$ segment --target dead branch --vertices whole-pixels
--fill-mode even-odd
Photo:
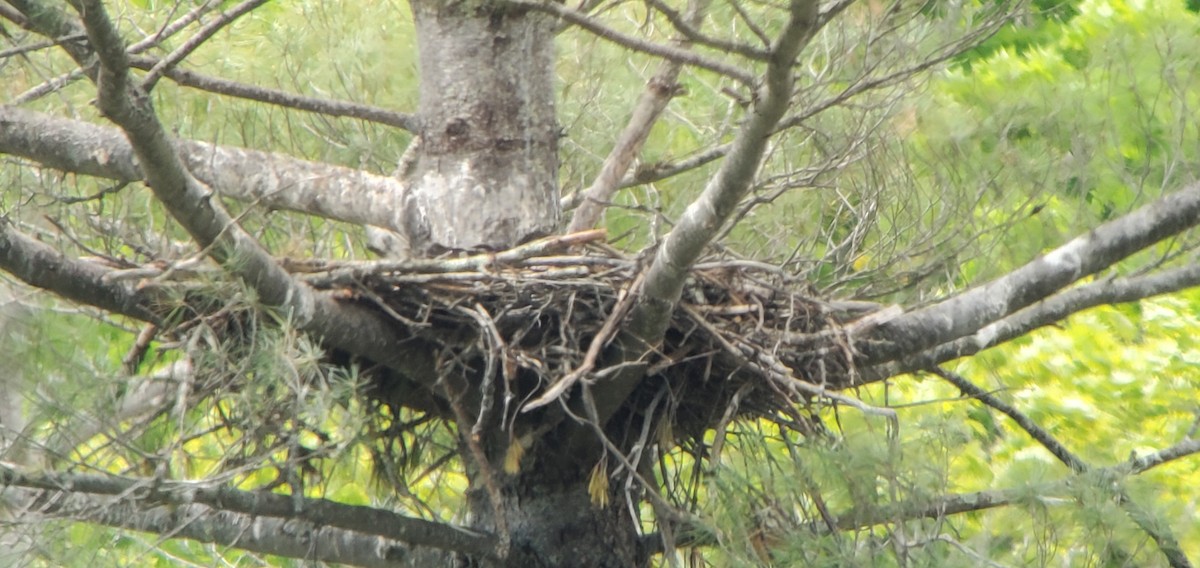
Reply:
[[[630,318],[629,331],[645,349],[658,345],[666,328],[669,315],[679,300],[687,273],[725,221],[733,214],[735,206],[745,194],[759,169],[770,133],[789,107],[794,86],[792,66],[800,51],[819,29],[818,1],[793,2],[789,21],[775,45],[765,78],[766,87],[760,103],[739,131],[730,153],[698,199],[692,203],[667,235],[654,255],[641,291],[641,297]],[[605,387],[597,402],[602,418],[608,419],[641,378],[630,373]],[[622,359],[631,360],[641,355],[627,354]]]
[[[241,16],[264,4],[268,0],[245,0],[230,9],[223,12],[206,24],[191,37],[156,64],[147,73],[142,80],[141,89],[146,92],[150,92],[161,77],[163,73],[175,67],[191,53],[219,31]]]
[[[583,192],[580,203],[573,216],[567,230],[573,232],[591,228],[598,222],[605,207],[617,190],[620,182],[644,144],[652,128],[677,90],[677,79],[682,67],[680,63],[668,60],[662,62],[637,101],[627,124],[618,137],[613,148],[605,160],[598,175],[589,188]],[[684,25],[695,25],[702,19],[705,12],[698,1],[691,0],[687,16],[676,15]],[[685,42],[677,41],[672,44],[681,49],[688,49]]]
[[[963,393],[1008,416],[1040,444],[1077,474],[1085,474],[1093,469],[1024,413],[975,385],[962,376],[935,366],[930,371],[960,389]],[[1191,565],[1170,528],[1154,522],[1151,515],[1139,505],[1118,485],[1114,485],[1112,489],[1118,502],[1136,524],[1153,539],[1172,568],[1189,568]]]
[[[629,35],[604,25],[587,15],[560,4],[535,0],[503,0],[508,4],[553,15],[578,26],[598,36],[631,50],[644,53],[672,61],[708,70],[728,77],[748,86],[753,86],[755,77],[734,65],[711,59],[686,49],[652,42]]]

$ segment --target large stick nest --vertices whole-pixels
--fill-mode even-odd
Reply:
[[[570,394],[560,381],[578,379],[600,387],[614,370],[600,353],[613,341],[619,341],[623,309],[637,299],[630,288],[644,264],[594,242],[602,233],[590,232],[543,240],[504,252],[457,259],[330,264],[292,268],[311,272],[306,279],[319,289],[342,289],[360,301],[370,303],[423,338],[440,346],[438,373],[460,376],[481,392],[482,405],[495,407],[502,424],[509,424],[532,400]],[[833,392],[854,384],[854,346],[845,341],[844,327],[879,308],[871,303],[817,300],[803,286],[772,266],[750,261],[714,260],[695,265],[661,346],[644,357],[648,377],[629,400],[643,405],[668,385],[671,426],[677,434],[696,435],[730,417],[792,411],[798,403],[817,397],[838,397]]]

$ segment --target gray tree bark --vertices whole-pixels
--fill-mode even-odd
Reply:
[[[490,2],[462,2],[442,0],[414,0],[411,4],[416,24],[421,74],[419,113],[421,148],[412,176],[415,184],[405,196],[405,228],[413,253],[431,255],[451,250],[498,250],[555,230],[560,212],[557,178],[557,140],[560,132],[555,118],[553,42],[554,22],[549,16]]]
[[[508,550],[505,558],[471,558],[468,565],[501,568],[551,568],[569,566],[580,568],[627,568],[647,565],[648,556],[639,550],[639,533],[623,500],[599,505],[589,500],[587,475],[562,475],[566,473],[581,473],[547,461],[538,470],[511,477],[501,487],[500,511],[495,510],[494,502],[483,487],[469,493],[468,502],[471,513],[469,527],[492,534],[502,533],[497,512],[503,516],[504,527],[508,532]]]

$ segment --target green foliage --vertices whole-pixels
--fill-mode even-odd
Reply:
[[[705,517],[720,546],[708,558],[717,565],[838,566],[977,566],[984,559],[1004,565],[1039,566],[1107,565],[1117,559],[1139,566],[1162,566],[1162,556],[1119,503],[1113,488],[1120,487],[1149,512],[1151,522],[1172,531],[1190,557],[1200,554],[1200,528],[1193,521],[1200,499],[1194,490],[1200,467],[1193,459],[1168,464],[1134,478],[1074,475],[1005,416],[960,395],[954,387],[935,378],[905,377],[860,393],[871,403],[898,408],[901,426],[895,443],[889,442],[884,421],[846,408],[824,417],[839,427],[831,438],[783,439],[767,421],[741,425],[704,495],[713,502]],[[1144,301],[1139,305],[1097,309],[957,365],[957,370],[1023,411],[1094,468],[1110,467],[1184,439],[1200,414],[1195,394],[1200,377],[1197,309],[1200,293]],[[922,520],[909,517],[942,495],[1006,489],[1014,504],[969,514]],[[827,533],[819,507],[842,519],[876,515],[895,520],[854,532]],[[768,555],[753,543],[766,540]]]
[[[1156,546],[1119,503],[1113,488],[1119,487],[1148,512],[1150,524],[1172,531],[1190,558],[1200,556],[1200,527],[1193,521],[1200,499],[1194,490],[1200,469],[1193,459],[1172,463],[1132,478],[1077,477],[1006,416],[961,396],[955,388],[932,377],[904,377],[860,393],[865,400],[899,409],[901,429],[896,445],[888,449],[882,428],[847,408],[838,412],[833,440],[782,441],[762,432],[765,424],[752,424],[720,466],[707,495],[716,502],[707,518],[721,545],[709,557],[715,565],[976,566],[986,562],[1020,566],[1165,565]],[[918,186],[966,186],[975,197],[972,215],[984,226],[1002,226],[965,251],[946,286],[960,286],[993,277],[1099,222],[1112,218],[1188,181],[1199,135],[1194,120],[1198,18],[1183,2],[1070,2],[1003,30],[933,82],[925,95],[906,100],[917,122],[903,145]],[[1099,308],[956,364],[957,371],[1015,405],[1094,468],[1106,468],[1193,436],[1200,410],[1195,393],[1200,385],[1198,295],[1195,291],[1121,306]],[[1014,505],[929,521],[909,519],[902,512],[940,495],[1007,489]],[[833,537],[823,532],[818,499],[835,515],[867,511],[895,516],[893,522]],[[766,516],[780,528],[766,555],[751,545]],[[883,261],[872,252],[855,271]],[[839,268],[832,266],[818,277],[836,279]],[[788,208],[785,216],[812,214]]]
[[[1096,224],[1112,218],[1188,181],[1189,169],[1176,167],[1196,154],[1200,133],[1191,117],[1199,96],[1192,86],[1196,63],[1189,55],[1200,48],[1200,19],[1176,2],[1079,2],[1072,18],[1041,20],[1036,26],[1053,26],[1054,37],[1023,49],[1006,43],[973,60],[971,67],[950,71],[936,84],[931,97],[919,104],[920,127],[911,141],[920,161],[936,164],[925,174],[932,183],[944,184],[975,180],[984,199],[976,213],[993,222],[1008,220],[1011,229],[984,239],[979,249],[987,252],[988,269],[970,265],[965,275],[972,279],[992,276]]]
[[[1037,0],[1030,18],[1015,22],[934,77],[880,89],[803,122],[805,128],[779,136],[754,197],[771,206],[747,211],[728,246],[750,257],[782,262],[817,288],[867,296],[922,298],[991,278],[1090,226],[1130,210],[1193,176],[1200,136],[1195,117],[1200,25],[1195,1]],[[976,566],[985,560],[1023,566],[1161,565],[1161,557],[1116,502],[1111,488],[1118,485],[1181,541],[1188,555],[1199,558],[1200,463],[1184,459],[1130,479],[1077,478],[1008,419],[931,377],[904,377],[859,393],[867,402],[898,408],[900,430],[848,408],[814,411],[833,433],[809,438],[784,437],[767,420],[734,425],[719,464],[697,460],[716,440],[670,454],[662,483],[702,501],[703,534],[720,544],[701,552],[714,565],[893,566]],[[0,354],[40,383],[28,403],[44,438],[71,440],[67,454],[97,471],[154,475],[158,466],[181,478],[211,476],[243,487],[327,497],[350,504],[382,504],[426,519],[449,520],[459,513],[466,484],[450,427],[413,412],[370,403],[360,396],[363,369],[330,365],[316,345],[285,325],[259,325],[251,293],[209,282],[185,299],[222,302],[221,317],[197,322],[190,337],[207,356],[196,359],[203,403],[145,421],[110,423],[84,440],[67,437],[91,417],[111,416],[120,393],[135,386],[121,367],[133,326],[55,307],[0,347]],[[1094,467],[1107,467],[1186,438],[1200,413],[1200,294],[1193,292],[1091,311],[955,365],[956,370],[1014,404]],[[412,24],[404,4],[303,1],[269,4],[237,22],[188,58],[187,66],[233,80],[398,109],[416,108],[416,64]],[[162,82],[153,97],[161,117],[184,137],[272,150],[389,173],[410,135],[359,121],[329,119],[196,92]],[[563,190],[575,192],[590,183],[657,62],[571,28],[559,36]],[[103,185],[86,179],[59,180],[7,165],[0,169],[0,210],[39,228],[44,214],[75,228],[105,222],[123,226],[54,243],[74,255],[91,248],[121,259],[146,260],[141,244],[165,250],[187,240],[141,186],[68,208],[60,197],[94,195]],[[823,37],[801,67],[833,72],[802,91],[808,105],[833,98],[872,66],[911,64],[901,56],[931,46],[973,12],[997,3],[927,2],[927,9],[885,45],[871,45],[858,36]],[[87,566],[262,565],[263,559],[215,547],[67,524],[45,527],[62,545],[47,551],[42,565]],[[745,112],[726,81],[688,69],[668,117],[654,127],[641,165],[676,160],[728,139]],[[621,194],[607,227],[630,250],[651,242],[699,191],[717,166],[711,165]],[[356,255],[356,229],[245,206],[239,220],[278,255],[341,257]],[[952,517],[912,519],[910,513],[944,495],[990,490],[1012,490],[1014,505]],[[5,93],[17,93],[69,68],[60,53],[31,53],[34,65],[5,70]],[[670,27],[630,3],[604,12],[606,23],[659,40],[672,37]],[[155,26],[175,3],[131,0],[122,12],[125,28]],[[887,522],[830,535],[824,530],[823,513],[885,518]],[[56,96],[81,118],[100,120],[86,103],[95,93],[81,81]],[[753,43],[752,34],[725,3],[709,16],[729,38]],[[790,187],[785,175],[833,157],[847,156],[845,166]],[[138,372],[148,375],[175,362],[169,346],[156,343]],[[308,565],[270,558],[272,566]]]

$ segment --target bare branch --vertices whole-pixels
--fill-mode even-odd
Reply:
[[[755,77],[737,66],[708,58],[689,50],[647,41],[624,33],[601,24],[585,14],[560,4],[551,2],[543,2],[539,0],[503,0],[508,4],[538,11],[553,15],[578,26],[600,37],[632,50],[644,53],[679,63],[705,69],[731,78],[747,86],[754,86]]]
[[[166,538],[182,538],[254,552],[292,558],[374,568],[418,567],[426,566],[445,556],[441,551],[429,547],[409,546],[401,542],[347,530],[317,525],[302,520],[255,516],[225,511],[198,504],[146,506],[133,502],[85,494],[37,491],[10,486],[0,492],[0,497],[7,497],[9,508],[21,507],[19,523],[38,523],[50,518],[65,518],[117,528],[151,533]]]
[[[747,121],[742,125],[727,157],[699,197],[687,208],[654,255],[641,290],[641,296],[630,317],[629,331],[640,345],[633,348],[639,353],[625,359],[635,359],[659,342],[670,320],[670,315],[679,299],[688,271],[735,210],[738,203],[750,187],[760,166],[771,133],[788,108],[793,90],[793,64],[799,53],[819,28],[818,0],[803,0],[792,3],[789,22],[774,45],[765,78],[765,91]],[[633,368],[613,379],[595,394],[600,416],[605,420],[617,409],[641,378],[637,369]]]
[[[51,291],[67,299],[101,308],[114,313],[149,322],[157,322],[159,317],[148,308],[154,298],[150,289],[138,289],[126,282],[111,282],[104,277],[112,271],[93,263],[66,258],[62,253],[48,245],[30,238],[16,230],[8,219],[0,218],[0,267],[30,285]]]
[[[356,224],[368,224],[401,231],[405,184],[394,177],[370,174],[361,170],[297,159],[286,155],[192,141],[175,141],[176,147],[192,175],[221,195],[275,209],[295,211]],[[0,152],[26,158],[59,170],[125,182],[143,180],[143,174],[128,139],[117,129],[56,117],[13,107],[0,106]]]
[[[595,226],[607,204],[620,186],[620,182],[644,144],[652,128],[677,90],[677,81],[682,65],[673,61],[663,61],[636,103],[628,123],[617,139],[616,143],[601,167],[601,171],[588,189],[583,192],[582,200],[568,227],[568,232],[577,232]],[[700,1],[692,0],[687,16],[674,15],[685,25],[694,25],[702,19],[704,13]],[[686,43],[676,41],[675,45],[682,49],[688,48]]]
[[[178,506],[202,505],[214,512],[238,513],[252,517],[267,517],[304,521],[318,527],[332,527],[402,542],[486,557],[495,557],[498,543],[495,537],[466,529],[402,515],[374,507],[350,505],[324,499],[305,498],[271,493],[243,491],[229,487],[205,483],[67,473],[25,473],[5,464],[0,464],[0,486],[15,486],[67,494],[79,493],[122,497],[123,502],[136,503],[139,507],[163,505]]]
[[[1074,281],[1102,270],[1142,249],[1200,223],[1200,184],[1193,184],[1181,190],[1163,197],[1140,209],[1104,224],[1014,271],[1000,278],[928,307],[904,314],[880,325],[870,336],[885,341],[860,343],[862,358],[859,363],[868,365],[886,362],[981,331],[989,332],[975,339],[979,347],[994,345],[992,333],[1000,331],[986,326],[1046,298]]]
[[[290,93],[282,90],[247,84],[177,68],[169,68],[162,74],[177,84],[207,92],[269,104],[328,116],[353,118],[390,126],[416,133],[419,128],[414,115],[371,105],[349,101],[333,100]],[[140,69],[152,69],[161,63],[159,59],[147,56],[137,56],[130,59],[131,66]]]
[[[871,369],[867,374],[878,379],[921,370],[955,359],[973,354],[1024,335],[1033,330],[1061,320],[1079,311],[1102,305],[1132,302],[1158,295],[1182,290],[1200,285],[1200,263],[1152,274],[1126,278],[1106,278],[1067,290],[987,325],[970,334],[915,355],[905,357],[898,361]]]

